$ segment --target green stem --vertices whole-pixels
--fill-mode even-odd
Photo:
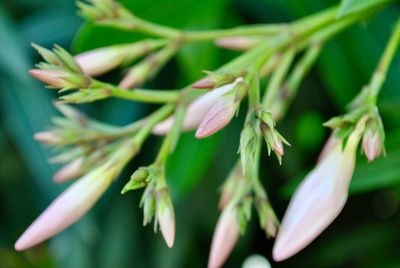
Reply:
[[[166,104],[154,112],[146,118],[142,128],[140,129],[136,135],[135,134],[134,140],[136,144],[141,145],[150,134],[155,125],[168,116],[173,112],[174,108],[175,108],[173,104]]]
[[[280,94],[278,94],[278,98],[272,103],[271,109],[275,119],[277,120],[283,117],[293,99],[296,94],[300,84],[315,62],[319,55],[322,47],[320,43],[316,43],[310,47],[295,66],[293,70],[289,75],[281,90]]]
[[[292,47],[288,49],[283,56],[281,61],[277,67],[275,71],[274,71],[268,84],[267,90],[263,98],[262,104],[268,107],[272,106],[274,102],[279,96],[279,92],[281,88],[281,85],[294,59],[296,49]]]
[[[161,166],[164,166],[169,155],[174,149],[181,133],[182,125],[185,116],[186,108],[182,105],[178,105],[175,111],[174,116],[174,122],[173,126],[171,130],[165,138],[161,148],[158,154],[154,164]]]
[[[151,103],[163,103],[174,102],[178,100],[180,95],[180,91],[170,90],[169,91],[144,89],[123,89],[116,86],[112,84],[99,81],[93,79],[91,86],[95,88],[99,88],[106,89],[110,90],[112,96],[118,98],[136,101]]]
[[[239,37],[243,36],[266,35],[273,35],[281,33],[283,31],[285,31],[288,26],[286,24],[278,25],[270,24],[272,25],[261,25],[243,26],[235,28],[229,29],[224,29],[204,31],[196,31],[198,32],[190,31],[186,31],[182,33],[182,41],[186,43],[192,42],[196,42],[213,40],[225,37]]]
[[[369,85],[370,96],[373,102],[376,103],[376,100],[379,93],[386,78],[387,73],[390,65],[399,46],[400,40],[400,19],[398,19],[394,30],[387,44],[383,54],[379,63],[373,75]]]

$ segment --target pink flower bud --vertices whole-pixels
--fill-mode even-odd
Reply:
[[[216,43],[217,46],[227,49],[241,51],[250,49],[259,43],[262,39],[255,37],[238,36],[234,37],[225,37],[217,39],[215,43]]]
[[[57,88],[63,88],[67,86],[67,85],[64,80],[67,74],[63,71],[59,70],[49,70],[35,69],[31,69],[30,71],[29,69],[29,74],[48,85]]]
[[[192,83],[192,88],[201,89],[209,89],[214,87],[215,85],[215,81],[210,77],[205,77],[197,81],[193,84]]]
[[[341,211],[346,201],[348,194],[348,188],[354,170],[356,149],[359,141],[358,132],[350,136],[343,151],[341,142],[330,148],[323,158],[305,179],[295,192],[283,219],[273,250],[273,258],[277,261],[281,261],[294,255],[314,240],[322,231],[328,227]]]
[[[363,150],[369,162],[373,161],[376,158],[381,154],[383,150],[382,141],[377,131],[372,131],[371,129],[367,129],[363,137],[362,144]]]
[[[111,183],[116,171],[115,168],[110,167],[110,164],[106,164],[99,167],[86,175],[72,185],[53,201],[50,205],[28,228],[17,241],[14,248],[19,251],[25,250],[44,241],[60,232],[75,222],[89,210],[105,191]]]
[[[182,128],[186,131],[194,129],[198,127],[209,110],[222,96],[232,90],[236,84],[239,80],[239,79],[233,83],[222,86],[211,91],[201,96],[195,100],[189,105],[187,110],[185,116]],[[174,117],[170,117],[156,125],[152,132],[158,135],[164,135],[169,132],[173,125],[174,121]]]
[[[34,139],[44,144],[50,145],[54,145],[60,142],[60,140],[59,138],[54,132],[50,131],[42,131],[44,132],[39,132],[34,134]]]
[[[216,228],[214,232],[208,264],[208,268],[217,268],[221,267],[229,256],[235,245],[236,244],[240,234],[240,229],[237,221],[236,212],[232,207],[227,207],[222,213],[218,221]]]
[[[160,226],[161,232],[169,248],[173,248],[172,247],[174,243],[175,233],[175,219],[173,207],[169,196],[168,198],[162,199],[158,201],[158,202],[162,202],[161,200],[165,200],[163,204],[157,204],[157,218]]]
[[[79,158],[72,161],[64,166],[54,174],[53,178],[55,182],[60,183],[73,179],[81,175],[82,173],[82,166],[84,162],[83,158]]]
[[[237,106],[235,100],[233,96],[224,96],[213,105],[206,115],[202,121],[195,134],[196,138],[204,138],[209,136],[215,133],[227,125],[232,119],[236,113]]]
[[[319,155],[318,158],[317,162],[319,163],[320,162],[331,152],[333,148],[337,146],[339,144],[341,144],[341,139],[336,138],[336,137],[335,133],[332,133],[329,137]]]
[[[112,47],[106,47],[104,48],[100,48],[81,53],[75,56],[75,60],[81,68],[84,73],[90,76],[95,76],[100,75],[109,71],[115,68],[120,65],[124,58],[124,54],[116,48]]]

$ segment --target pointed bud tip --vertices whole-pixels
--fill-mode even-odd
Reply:
[[[192,83],[192,88],[201,89],[206,89],[213,88],[215,86],[215,82],[209,77],[205,77],[197,81],[193,84]]]

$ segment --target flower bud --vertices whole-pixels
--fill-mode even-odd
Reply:
[[[144,55],[150,51],[162,45],[164,43],[156,40],[145,40],[141,42],[137,42],[133,44],[125,45],[118,45],[106,47],[99,48],[81,53],[75,56],[75,59],[82,69],[84,73],[91,76],[95,76],[103,74],[117,67],[122,64],[125,64],[134,60]]]
[[[215,133],[226,126],[230,122],[237,112],[241,101],[244,97],[247,92],[247,85],[243,82],[239,82],[235,87],[232,92],[230,92],[221,97],[210,109],[202,120],[195,134],[196,138],[204,138],[209,136]]]
[[[239,77],[242,75],[238,75],[229,73],[220,73],[216,72],[204,71],[208,76],[199,80],[192,85],[193,88],[202,89],[209,89],[218,88],[224,85],[232,83]]]
[[[359,131],[354,131],[349,138],[343,151],[342,148],[342,142],[338,143],[330,149],[317,165],[303,181],[294,194],[287,210],[283,218],[282,222],[273,250],[273,256],[276,261],[280,261],[288,258],[295,254],[312,242],[338,215],[341,211],[347,199],[349,184],[354,170],[356,149],[359,141]]]
[[[101,196],[112,182],[112,180],[116,173],[116,169],[106,163],[86,175],[76,182],[66,190],[50,204],[50,205],[28,228],[17,241],[14,248],[19,251],[24,250],[36,245],[60,232],[75,222],[87,212]]]
[[[382,140],[378,132],[373,130],[369,128],[369,130],[368,128],[363,136],[362,145],[362,147],[364,152],[369,162],[373,161],[376,158],[380,156],[384,149]]]
[[[48,70],[36,69],[32,69],[28,71],[30,75],[48,85],[55,88],[61,88],[68,87],[70,84],[65,81],[65,78],[69,75],[67,72],[60,70]]]
[[[208,264],[208,268],[217,268],[221,267],[229,256],[238,240],[240,233],[239,225],[237,221],[236,209],[232,207],[225,208],[220,217],[214,232],[210,253]]]
[[[270,237],[275,237],[278,229],[279,223],[274,211],[269,202],[265,199],[261,200],[256,200],[259,202],[256,202],[256,207],[259,218],[260,227],[265,231],[267,236]]]
[[[375,107],[369,118],[366,123],[366,129],[363,136],[362,145],[363,150],[369,162],[373,161],[375,158],[379,157],[382,153],[385,154],[385,149],[384,145],[385,135],[383,124],[377,108]]]
[[[43,132],[39,132],[34,134],[34,138],[35,140],[47,145],[55,145],[61,142],[60,138],[56,135],[56,133],[52,131],[45,131]]]
[[[241,133],[240,138],[240,146],[239,148],[241,160],[242,172],[244,175],[246,168],[253,166],[256,162],[256,153],[258,145],[258,136],[256,127],[254,122],[248,122],[244,127]]]
[[[240,36],[237,36],[233,37],[225,37],[217,39],[215,43],[216,43],[217,46],[227,49],[239,51],[243,51],[248,50],[254,47],[260,43],[263,39],[264,38],[256,37]]]
[[[131,177],[129,182],[125,185],[121,192],[121,194],[125,194],[127,192],[131,190],[135,190],[146,186],[148,184],[149,178],[149,169],[146,167],[141,167],[133,173]]]
[[[155,214],[156,208],[156,202],[154,190],[154,185],[150,184],[145,190],[142,196],[140,203],[140,207],[144,208],[143,209],[143,224],[144,226],[151,222]]]
[[[198,127],[209,110],[222,96],[233,90],[233,89],[238,82],[243,79],[239,78],[233,83],[224,85],[209,92],[201,96],[195,100],[189,105],[187,110],[185,116],[182,128],[185,131],[194,129]],[[153,128],[153,133],[160,135],[163,135],[169,132],[173,125],[174,121],[174,117],[170,117],[156,125],[154,129]]]
[[[156,209],[157,219],[160,226],[161,232],[168,247],[170,248],[174,245],[175,229],[175,221],[174,210],[168,188],[165,188],[158,190],[157,194],[156,205]]]
[[[124,89],[133,88],[143,83],[149,76],[151,72],[154,67],[154,63],[150,60],[144,60],[144,61],[140,63],[135,66],[127,73],[119,84],[119,87]]]
[[[64,166],[54,174],[53,179],[54,181],[58,183],[65,182],[69,180],[73,179],[81,175],[84,170],[82,169],[83,167],[84,161],[83,156],[72,161]]]
[[[243,190],[246,189],[247,181],[247,179],[242,171],[240,164],[236,164],[236,165],[232,170],[228,176],[228,177],[222,186],[221,196],[219,202],[219,209],[222,210],[227,206],[232,199],[236,197],[237,193],[239,196]]]

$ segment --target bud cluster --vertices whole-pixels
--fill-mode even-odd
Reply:
[[[37,65],[39,69],[33,69],[29,71],[32,76],[45,83],[51,88],[63,90],[68,90],[74,88],[82,88],[90,86],[90,81],[83,73],[79,65],[75,61],[73,57],[65,50],[59,46],[55,46],[54,50],[52,51],[34,44],[32,45],[41,55],[46,62],[43,62]]]
[[[385,153],[384,140],[385,142],[385,134],[382,121],[377,108],[378,107],[367,104],[360,107],[342,116],[335,117],[323,124],[335,130],[337,138],[345,140],[355,131],[357,125],[361,121],[365,121],[365,127],[363,131],[360,135],[362,135],[362,149],[367,158],[370,162]]]
[[[283,144],[290,146],[289,142],[277,131],[275,127],[276,123],[272,116],[271,112],[266,109],[261,107],[256,111],[258,120],[259,118],[261,132],[265,140],[267,147],[268,151],[268,155],[270,155],[271,151],[275,151],[274,152],[278,159],[280,164],[282,163],[282,156],[284,155],[284,151]]]
[[[156,233],[159,224],[162,234],[168,246],[172,247],[174,242],[175,230],[175,222],[174,211],[169,190],[165,181],[165,167],[161,167],[158,165],[154,164],[147,167],[141,167],[133,173],[129,182],[124,187],[121,193],[123,194],[131,190],[135,190],[146,186],[140,202],[140,207],[142,207],[144,215],[143,220],[143,225],[149,224],[155,216],[154,225],[154,230]]]

